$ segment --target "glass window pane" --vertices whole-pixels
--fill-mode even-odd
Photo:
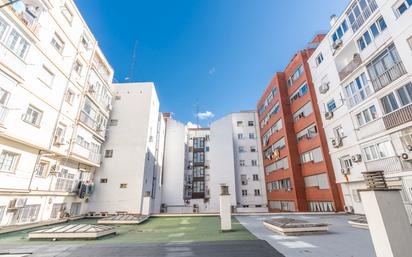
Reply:
[[[372,26],[370,28],[372,33],[374,37],[377,37],[379,35],[379,31],[378,28],[376,24],[372,24]]]
[[[389,101],[393,110],[397,110],[399,107],[399,106],[393,93],[392,93],[388,95]]]
[[[370,44],[372,40],[371,39],[370,35],[368,31],[367,31],[363,34],[364,40],[365,38],[365,42],[368,46]]]
[[[410,100],[407,92],[405,87],[400,87],[402,88],[397,89],[397,93],[401,102],[402,106],[408,105],[410,102]]]
[[[387,27],[385,20],[382,18],[381,17],[378,21],[381,31],[384,31]]]
[[[377,111],[375,106],[373,105],[369,108],[370,114],[371,112],[372,119],[376,119],[377,117]]]

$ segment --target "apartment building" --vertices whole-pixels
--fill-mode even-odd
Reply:
[[[163,187],[162,212],[177,213],[189,213],[193,212],[210,213],[217,213],[219,209],[220,184],[224,184],[229,186],[233,211],[240,212],[267,212],[267,204],[264,177],[259,140],[259,131],[257,127],[257,114],[253,111],[245,111],[228,115],[211,123],[210,128],[187,128],[182,124],[170,118],[166,118],[166,137]]]
[[[94,172],[101,162],[100,155],[101,144],[105,141],[106,126],[110,111],[113,92],[111,86],[113,71],[99,48],[96,40],[72,0],[64,1],[23,0],[0,10],[0,121],[1,125],[0,142],[0,226],[27,223],[58,218],[65,214],[75,216],[85,212],[85,204],[93,191]],[[9,1],[1,0],[0,5]]]
[[[125,212],[135,214],[142,214],[143,204],[143,199],[146,195],[151,197],[150,212],[160,213],[161,186],[165,131],[165,123],[162,115],[159,111],[160,103],[153,83],[126,83],[122,84],[114,84],[115,94],[114,106],[109,123],[110,135],[104,146],[103,162],[96,175],[95,186],[95,194],[89,199],[88,212],[107,213]]]
[[[276,212],[281,211],[292,212],[299,211],[322,212],[330,212],[342,210],[340,191],[336,184],[331,161],[328,154],[328,148],[325,135],[322,129],[322,123],[308,63],[308,59],[322,40],[325,35],[317,35],[307,48],[296,53],[284,71],[277,73],[269,84],[258,103],[258,109],[261,140],[263,152],[268,203],[270,211]]]
[[[358,191],[365,188],[362,172],[384,170],[390,187],[402,189],[403,197],[408,213],[412,218],[412,140],[412,86],[411,82],[412,62],[412,2],[408,0],[352,0],[340,17],[333,16],[331,20],[331,29],[309,60],[319,106],[337,182],[341,184],[347,212],[363,213],[362,201]]]

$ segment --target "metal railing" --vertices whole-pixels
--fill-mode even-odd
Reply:
[[[85,124],[90,128],[96,132],[98,134],[103,137],[105,136],[106,129],[99,126],[97,122],[86,113],[83,110],[80,115],[80,121]]]
[[[402,161],[400,157],[396,156],[392,156],[394,157],[390,157],[373,161],[365,162],[366,167],[368,171],[383,170],[381,171],[388,172],[399,172],[412,169],[412,163],[406,162],[407,161]]]
[[[362,10],[362,12],[355,20],[351,25],[353,32],[356,32],[365,22],[374,12],[378,7],[375,1],[374,0],[370,0],[369,3],[369,5],[365,7],[366,8]]]
[[[385,71],[377,76],[376,78],[372,80],[372,84],[376,93],[378,91],[380,90],[388,85],[392,82],[399,78],[403,75],[406,74],[406,70],[402,62],[401,61],[396,63]]]
[[[26,11],[24,11],[21,13],[16,12],[16,11],[11,4],[9,7],[9,8],[26,26],[31,32],[37,36],[39,36],[40,25],[38,21],[38,17],[32,17],[34,16]]]
[[[390,129],[395,127],[406,123],[407,122],[412,121],[412,103],[408,105],[384,116],[383,119],[386,129]]]

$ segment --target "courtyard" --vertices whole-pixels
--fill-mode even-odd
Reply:
[[[0,235],[0,254],[16,254],[12,256],[29,256],[38,257],[61,256],[163,256],[171,257],[212,256],[240,256],[305,257],[328,257],[332,256],[341,257],[375,257],[372,244],[368,230],[353,228],[347,223],[348,216],[342,215],[280,215],[275,214],[262,216],[238,216],[232,218],[232,232],[219,232],[220,222],[219,217],[153,217],[140,225],[116,225],[117,234],[113,236],[107,236],[97,240],[28,240],[28,233],[42,228],[31,229]],[[329,223],[330,227],[329,233],[321,235],[296,236],[288,237],[279,235],[264,228],[261,222],[272,217],[287,217],[290,216],[305,220]],[[83,219],[81,220],[68,222],[68,224],[97,224],[97,219]]]

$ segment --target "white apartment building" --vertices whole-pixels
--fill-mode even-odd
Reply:
[[[329,147],[337,182],[341,184],[347,211],[363,213],[362,200],[359,195],[359,190],[365,188],[362,172],[381,170],[385,172],[389,186],[402,189],[406,208],[412,218],[412,52],[412,0],[352,0],[340,17],[332,17],[330,31],[311,57],[310,64],[314,84],[318,86],[317,97],[320,109],[323,113],[323,123],[329,143]]]
[[[98,46],[96,40],[72,0],[62,1],[24,0],[12,5],[0,9],[0,121],[1,125],[0,140],[0,226],[20,224],[58,218],[63,213],[75,216],[85,212],[85,203],[93,191],[94,172],[100,164],[100,148],[105,139],[106,125],[109,115],[113,93],[111,86],[113,71]],[[7,0],[0,0],[0,5],[7,3]]]
[[[211,123],[210,128],[187,128],[182,124],[170,118],[166,119],[166,138],[164,166],[163,194],[161,211],[172,213],[188,213],[192,212],[209,213],[218,213],[219,207],[220,184],[224,184],[229,186],[233,211],[240,212],[267,212],[267,202],[261,151],[259,140],[259,131],[257,127],[257,113],[252,111],[229,114],[228,115]]]
[[[163,117],[159,111],[160,104],[153,83],[127,83],[125,84],[114,84],[115,92],[115,101],[109,124],[110,135],[104,146],[103,162],[96,175],[95,192],[89,201],[88,208],[89,212],[113,214],[117,212],[125,212],[133,214],[142,214],[142,204],[144,196],[151,196],[151,212],[156,213],[160,212],[161,186],[165,130],[165,123]]]

